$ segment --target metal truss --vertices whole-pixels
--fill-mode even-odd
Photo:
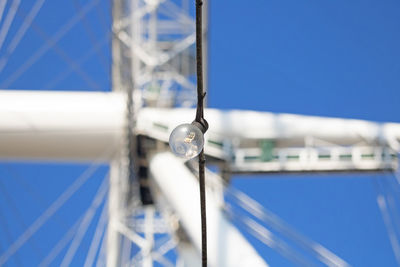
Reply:
[[[154,185],[148,176],[149,159],[153,152],[163,152],[171,129],[177,122],[190,121],[184,118],[191,110],[159,109],[177,107],[191,107],[196,103],[194,58],[195,28],[193,13],[189,0],[113,0],[112,46],[112,69],[113,91],[123,93],[112,97],[112,104],[122,104],[123,95],[128,95],[126,115],[123,120],[119,108],[108,115],[100,112],[108,101],[98,101],[97,109],[89,108],[90,112],[84,113],[90,102],[96,102],[92,94],[80,109],[74,108],[80,119],[86,118],[85,128],[98,130],[104,121],[118,129],[118,134],[96,139],[89,133],[83,145],[82,137],[69,139],[78,155],[105,144],[111,137],[113,150],[109,178],[107,209],[103,209],[84,266],[92,266],[98,250],[97,266],[142,266],[149,267],[159,264],[166,266],[199,266],[199,254],[181,224],[183,220]],[[206,111],[227,123],[213,123],[214,127],[206,137],[206,153],[212,163],[221,163],[221,170],[229,175],[233,173],[246,173],[364,171],[396,170],[398,166],[396,150],[390,142],[384,142],[375,136],[371,138],[365,132],[377,132],[375,125],[364,123],[366,131],[360,133],[343,130],[335,132],[329,138],[329,131],[324,132],[314,128],[307,134],[295,132],[302,127],[289,127],[285,124],[294,123],[298,118],[286,119],[274,118],[274,124],[268,122],[270,115],[254,113],[249,117],[233,120],[222,118],[230,112]],[[290,252],[285,243],[271,234],[267,227],[279,232],[328,266],[347,266],[347,263],[320,245],[298,234],[277,217],[246,196],[231,189],[226,191],[252,219],[240,216],[225,203],[223,195],[226,188],[220,177],[207,173],[212,178],[207,185],[214,203],[214,217],[224,223],[223,232],[242,240],[228,220],[228,216],[242,224],[260,241],[298,263],[307,262],[299,254]],[[61,265],[68,266],[75,254],[91,220],[105,198],[107,186],[103,184],[86,214],[66,234],[66,240],[73,239]],[[62,195],[0,258],[0,265],[8,260],[58,209],[91,173],[91,168]],[[254,129],[247,129],[242,125],[249,121],[262,121],[265,117],[267,127],[279,126],[276,135],[255,136],[254,132],[268,132],[254,122]],[[63,239],[42,262],[41,266],[45,266],[53,260],[62,245],[68,242]],[[164,168],[153,167],[160,173],[159,181],[166,180],[161,174],[170,168],[169,162],[160,160]],[[195,176],[189,172],[197,167],[186,163],[176,162],[189,176]],[[230,249],[245,250],[241,242],[232,242]],[[38,121],[30,111],[32,123],[46,121],[41,114],[37,114]],[[314,118],[304,119],[306,125],[317,125],[321,122]],[[204,12],[203,28],[207,37],[207,12]],[[54,158],[39,146],[42,156]],[[385,203],[378,199],[378,203],[384,212],[386,208]],[[337,129],[347,125],[336,119]],[[50,125],[54,131],[54,120],[40,125]],[[223,131],[213,130],[219,126],[227,128]],[[126,132],[120,136],[119,132],[124,125]],[[63,159],[72,155],[56,154]],[[190,221],[192,213],[184,211]],[[289,133],[293,136],[281,136],[282,132]],[[69,101],[73,104],[77,102],[73,96]],[[39,103],[28,98],[28,103]],[[96,149],[87,155],[99,153]],[[15,109],[15,101],[9,101]],[[240,128],[235,128],[235,121],[239,124]],[[31,125],[25,131],[32,132]],[[51,144],[51,152],[57,149]],[[169,114],[172,110],[180,115]],[[124,121],[123,126],[115,121]],[[253,253],[248,246],[249,256]],[[207,66],[206,61],[204,65],[206,75]],[[37,98],[43,100],[43,94]],[[99,117],[93,120],[93,114]],[[63,102],[67,99],[63,94]],[[399,139],[397,134],[396,145]]]
[[[195,104],[195,86],[194,79],[195,69],[194,60],[195,26],[194,19],[189,1],[146,0],[134,0],[128,1],[114,0],[113,17],[113,90],[118,91],[134,88],[134,96],[136,107],[146,106],[169,107],[181,106],[190,107]]]
[[[300,132],[296,129],[302,127],[302,121],[309,121],[314,120],[313,125],[322,124],[318,119],[306,116],[301,116],[289,122],[282,119],[276,118],[273,123],[268,123],[269,113],[259,112],[248,115],[246,111],[240,111],[226,112],[208,109],[210,125],[214,126],[207,134],[205,138],[205,153],[213,160],[222,162],[226,171],[233,174],[254,173],[337,172],[361,172],[394,171],[398,168],[396,148],[391,146],[389,141],[398,134],[388,132],[383,141],[379,141],[379,136],[363,136],[375,129],[384,128],[385,124],[381,125],[368,122],[359,122],[371,128],[362,133],[358,133],[351,120],[341,120],[340,124],[344,125],[337,136],[330,136],[329,131],[324,131],[324,126],[318,131],[311,127]],[[136,128],[139,133],[163,142],[168,142],[169,132],[181,121],[188,121],[188,117],[193,111],[188,109],[180,110],[163,111],[152,108],[145,108],[139,113]],[[253,129],[244,129],[236,132],[235,123],[243,125],[247,121],[254,121],[258,120],[265,122],[266,127],[254,125]],[[285,136],[279,134],[279,129],[285,126]],[[330,124],[330,119],[324,119],[326,124]],[[225,121],[219,130],[217,125],[222,125],[221,121]]]
[[[176,256],[177,261],[173,262],[163,256],[177,246],[177,238],[174,227],[167,230],[165,221],[173,221],[169,215],[167,220],[156,216],[158,207],[154,205],[150,195],[147,176],[146,157],[137,152],[140,145],[140,140],[136,140],[135,133],[129,133],[135,123],[137,115],[142,107],[146,106],[157,107],[192,107],[196,102],[195,69],[195,20],[190,1],[186,0],[179,1],[165,0],[114,0],[113,5],[112,71],[113,91],[127,92],[128,100],[127,121],[129,125],[119,153],[111,165],[109,207],[109,220],[107,248],[107,266],[142,266],[151,267],[155,261],[165,266],[186,266],[194,257],[188,256],[184,261],[184,254],[190,255],[191,251],[189,242],[186,246],[180,245],[182,257]],[[136,175],[128,175],[133,171]],[[205,24],[207,14],[205,11]],[[129,160],[134,163],[129,165]]]

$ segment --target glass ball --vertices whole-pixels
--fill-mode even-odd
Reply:
[[[194,125],[190,124],[181,124],[174,129],[171,133],[169,140],[169,145],[173,153],[177,156],[188,159],[191,159],[199,155],[203,148],[204,144],[204,136],[202,132],[199,128]]]

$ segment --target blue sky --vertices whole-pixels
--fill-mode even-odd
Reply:
[[[400,1],[267,1],[255,0],[251,1],[212,1],[210,6],[209,103],[211,107],[226,109],[245,109],[372,120],[399,122],[400,86]],[[390,174],[368,175],[303,175],[299,176],[267,175],[234,177],[232,183],[277,214],[300,232],[321,243],[355,266],[396,266],[386,230],[376,202],[376,179]],[[60,50],[74,60],[82,60],[91,48],[100,41],[99,54],[95,54],[81,65],[90,78],[89,82],[73,72],[60,82],[51,82],[69,68],[60,57],[60,52],[50,50],[17,79],[11,83],[5,83],[43,43],[46,35],[51,36],[78,11],[75,1],[46,1],[35,22],[36,30],[31,27],[0,75],[0,87],[37,90],[47,86],[53,90],[110,90],[110,78],[108,71],[110,60],[110,45],[106,40],[110,23],[109,1],[103,1],[89,12],[85,22],[81,22],[57,43]],[[7,203],[7,197],[0,191],[0,219],[8,224],[11,240],[22,232],[21,220],[28,226],[87,166],[66,164],[0,163],[0,181],[13,199],[22,220]],[[39,262],[61,235],[76,219],[89,203],[107,169],[104,165],[95,176],[63,210],[60,214],[35,236],[35,244],[26,244],[18,255],[24,266],[31,262]],[[274,266],[291,266],[280,255],[252,240],[260,252]],[[0,227],[0,252],[8,243],[3,223]],[[24,16],[21,12],[16,18],[16,24],[11,27],[9,36],[13,36]],[[32,4],[25,1],[20,5],[28,11]],[[14,267],[17,261],[14,257],[9,263]],[[11,41],[7,38],[4,47]],[[19,177],[20,182],[16,182],[15,176]]]
[[[256,110],[384,121],[400,122],[399,110],[400,98],[400,49],[399,20],[400,3],[395,1],[249,1],[245,4],[241,1],[213,1],[211,5],[210,66],[210,87],[209,100],[210,106],[226,109],[252,109]],[[318,175],[286,176],[278,175],[237,178],[233,183],[272,210],[301,232],[321,243],[355,266],[396,266],[386,232],[376,201],[374,179],[383,175]],[[265,252],[274,266],[287,266],[273,253]]]

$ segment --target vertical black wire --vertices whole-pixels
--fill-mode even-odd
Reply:
[[[204,100],[205,94],[203,84],[203,59],[202,38],[203,34],[202,29],[202,10],[203,0],[196,0],[196,50],[197,84],[197,100],[196,121],[202,123],[204,119]]]
[[[199,155],[199,174],[200,196],[201,216],[201,220],[202,242],[202,265],[203,267],[207,267],[207,235],[206,214],[206,205],[205,184],[205,160],[204,151],[203,149]]]
[[[196,0],[196,54],[197,76],[197,101],[196,117],[195,121],[203,125],[205,124],[204,115],[204,100],[205,94],[203,86],[203,74],[202,41],[202,10],[203,0]],[[199,155],[199,175],[200,197],[201,219],[202,247],[202,266],[207,267],[207,236],[206,213],[206,204],[205,181],[205,159],[204,150],[202,150]]]

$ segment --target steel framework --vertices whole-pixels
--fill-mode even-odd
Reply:
[[[169,108],[177,106],[192,107],[196,101],[194,77],[195,72],[194,60],[195,27],[192,9],[189,1],[131,0],[133,1],[115,0],[113,4],[113,30],[112,53],[113,57],[112,70],[113,91],[121,91],[127,94],[126,128],[119,156],[111,166],[112,170],[110,192],[109,217],[107,260],[107,266],[119,266],[127,261],[131,261],[131,249],[129,244],[123,249],[127,258],[123,259],[120,247],[122,243],[126,244],[133,242],[139,246],[141,253],[136,254],[136,264],[141,262],[143,266],[152,266],[155,259],[168,265],[162,255],[178,244],[175,236],[174,245],[162,253],[155,251],[154,230],[153,224],[155,211],[153,196],[150,190],[148,170],[148,153],[143,146],[147,146],[145,138],[139,138],[133,129],[141,108],[146,107],[158,107]],[[145,224],[142,239],[129,239],[125,221],[129,219],[138,219],[137,212],[144,214]],[[179,261],[186,266],[199,260],[189,243],[184,246],[180,245],[182,255],[189,253],[193,256],[183,256]],[[175,227],[166,232],[174,236]],[[175,215],[162,213],[169,218]],[[207,13],[205,12],[205,24],[207,21]],[[208,25],[203,25],[206,30]],[[121,232],[121,227],[126,230]]]
[[[112,93],[0,91],[0,158],[110,162],[108,198],[108,211],[104,208],[84,266],[92,266],[97,250],[107,266],[152,266],[156,263],[166,266],[200,266],[200,225],[197,189],[196,164],[179,160],[169,153],[167,145],[169,134],[177,124],[191,121],[195,112],[191,107],[195,104],[194,59],[195,25],[190,0],[114,0],[112,30]],[[226,189],[231,174],[254,173],[369,172],[397,170],[400,133],[400,124],[381,124],[364,121],[245,111],[224,112],[208,108],[207,118],[211,126],[206,136],[205,150],[208,162],[219,167],[221,176],[208,171],[207,179],[209,238],[209,261],[211,266],[267,266],[265,262],[232,223],[233,219],[242,224],[258,239],[298,264],[310,266],[309,259],[296,252],[259,222],[263,222],[328,266],[348,266],[346,262],[319,244],[300,235],[273,214],[242,193]],[[61,265],[68,266],[96,208],[105,200],[106,186],[102,184],[91,207],[77,226],[78,230]],[[223,201],[226,190],[255,220],[243,217]],[[0,265],[6,262],[22,243],[17,240],[0,258]],[[107,240],[100,248],[101,234],[106,232]],[[42,225],[47,214],[54,211],[49,209],[38,220]],[[205,33],[207,38],[207,12],[204,12]],[[20,240],[27,240],[32,234],[28,231]],[[172,251],[177,251],[175,258],[167,255]],[[57,203],[66,201],[62,195]],[[51,255],[41,263],[50,262]],[[380,197],[380,206],[386,205]],[[207,63],[203,72],[207,75]],[[82,179],[90,175],[90,169]]]

